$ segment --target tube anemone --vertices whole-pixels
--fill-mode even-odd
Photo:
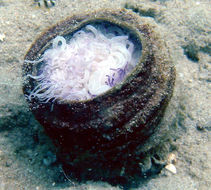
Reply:
[[[154,162],[152,158],[162,157],[161,148],[168,135],[168,126],[161,123],[164,113],[173,92],[175,77],[175,71],[169,50],[165,42],[160,36],[158,29],[147,20],[128,10],[122,9],[120,10],[103,10],[74,16],[65,20],[50,28],[37,39],[26,54],[23,69],[23,75],[24,79],[23,90],[30,107],[36,118],[43,126],[55,145],[58,149],[58,158],[63,164],[63,169],[78,179],[89,179],[113,181],[119,182],[132,179],[134,175],[143,176],[156,173],[161,169],[162,164],[155,168],[154,165],[158,166],[158,161]]]
[[[129,34],[125,34],[125,32],[119,28],[118,36],[108,27],[104,29],[104,34],[98,29],[91,25],[87,25],[75,33],[72,38],[68,41],[62,36],[58,36],[52,40],[52,48],[46,50],[42,56],[42,60],[35,62],[38,63],[43,62],[44,65],[40,74],[35,76],[29,75],[28,76],[37,81],[37,85],[28,96],[29,100],[33,98],[37,98],[42,102],[48,103],[51,99],[54,101],[58,99],[61,101],[74,101],[87,100],[97,96],[107,91],[117,84],[123,81],[127,74],[134,68],[137,63],[141,53],[139,46],[135,48],[133,42],[129,40]],[[34,63],[34,61],[25,60],[29,63]]]

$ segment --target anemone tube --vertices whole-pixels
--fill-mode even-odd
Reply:
[[[58,158],[63,164],[64,171],[71,171],[71,174],[78,179],[93,179],[97,180],[130,179],[136,175],[143,175],[157,172],[160,168],[153,168],[154,163],[151,159],[157,155],[161,155],[159,147],[163,146],[166,135],[164,125],[160,124],[172,95],[175,79],[175,69],[167,46],[165,42],[160,36],[158,29],[147,20],[128,10],[122,9],[118,10],[102,10],[73,16],[50,28],[36,40],[27,53],[25,57],[25,62],[23,66],[23,75],[24,79],[23,90],[30,107],[36,118],[44,128],[58,149]],[[108,67],[108,73],[104,73],[103,77],[103,85],[108,86],[106,90],[99,91],[99,94],[88,91],[81,97],[68,96],[67,92],[62,90],[56,91],[54,85],[50,86],[47,84],[52,83],[52,75],[47,75],[48,71],[55,72],[56,68],[50,68],[53,51],[57,49],[61,50],[66,48],[71,45],[70,41],[75,37],[88,34],[94,37],[98,36],[104,40],[112,40],[116,36],[105,36],[107,28],[121,38],[120,42],[129,40],[129,43],[134,45],[125,45],[126,51],[136,52],[137,48],[141,52],[134,63],[134,67],[131,67],[130,58],[125,59],[125,65],[121,67]],[[122,48],[120,54],[120,58],[128,54],[123,52]],[[65,77],[57,73],[56,77]],[[83,58],[89,60],[88,54]],[[101,33],[96,29],[100,28]],[[122,32],[124,35],[117,35]],[[64,86],[67,83],[60,83]],[[69,89],[73,90],[72,85]]]

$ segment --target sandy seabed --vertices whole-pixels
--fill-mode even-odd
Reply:
[[[211,4],[210,0],[129,0],[104,0],[100,1],[96,0],[57,0],[55,6],[49,9],[45,8],[43,4],[39,7],[30,0],[0,0],[0,189],[16,190],[17,189],[30,189],[42,190],[51,189],[78,190],[82,189],[97,190],[114,190],[121,189],[121,187],[113,187],[109,184],[102,182],[93,182],[89,181],[80,184],[67,180],[59,164],[56,159],[54,147],[49,139],[44,133],[42,128],[33,117],[23,96],[21,70],[25,53],[37,37],[47,28],[61,20],[74,14],[91,10],[96,10],[100,8],[129,8],[141,16],[145,17],[158,26],[172,52],[172,59],[174,60],[177,72],[177,82],[175,91],[181,91],[181,95],[177,98],[178,104],[178,122],[176,126],[179,128],[178,133],[179,137],[175,143],[177,147],[173,153],[177,158],[176,165],[177,173],[175,174],[163,169],[160,174],[149,179],[143,180],[139,187],[133,189],[146,190],[177,190],[181,189],[190,190],[207,190],[211,188],[211,13]]]

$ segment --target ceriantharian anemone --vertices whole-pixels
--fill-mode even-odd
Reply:
[[[35,80],[39,83],[28,96],[29,100],[35,97],[39,99],[39,101],[46,103],[51,100],[68,101],[74,101],[87,100],[95,97],[107,91],[117,84],[123,81],[126,76],[136,65],[140,56],[141,50],[141,46],[135,47],[132,41],[129,40],[129,34],[126,33],[118,27],[111,26],[111,24],[93,24],[100,29],[98,29],[91,25],[87,25],[75,33],[68,42],[64,37],[58,36],[52,40],[52,48],[45,51],[40,60],[34,61],[25,60],[25,62],[38,63],[43,62],[40,74],[33,76],[29,74],[28,76]]]
[[[37,39],[26,54],[23,69],[23,75],[24,79],[23,90],[30,107],[36,118],[41,124],[58,149],[58,157],[67,173],[71,171],[72,176],[82,179],[106,180],[119,183],[136,175],[147,175],[159,171],[160,167],[154,169],[152,157],[159,154],[159,149],[162,145],[163,141],[162,133],[163,125],[160,125],[166,107],[172,95],[175,78],[175,71],[167,45],[157,31],[156,26],[151,24],[147,19],[142,18],[128,10],[122,9],[119,10],[102,10],[73,16],[50,28]]]

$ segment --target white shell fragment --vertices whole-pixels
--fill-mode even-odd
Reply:
[[[169,164],[165,166],[166,169],[171,172],[171,173],[176,174],[177,172],[175,165],[171,164]]]
[[[3,42],[6,36],[4,35],[6,34],[0,34],[0,41]]]

